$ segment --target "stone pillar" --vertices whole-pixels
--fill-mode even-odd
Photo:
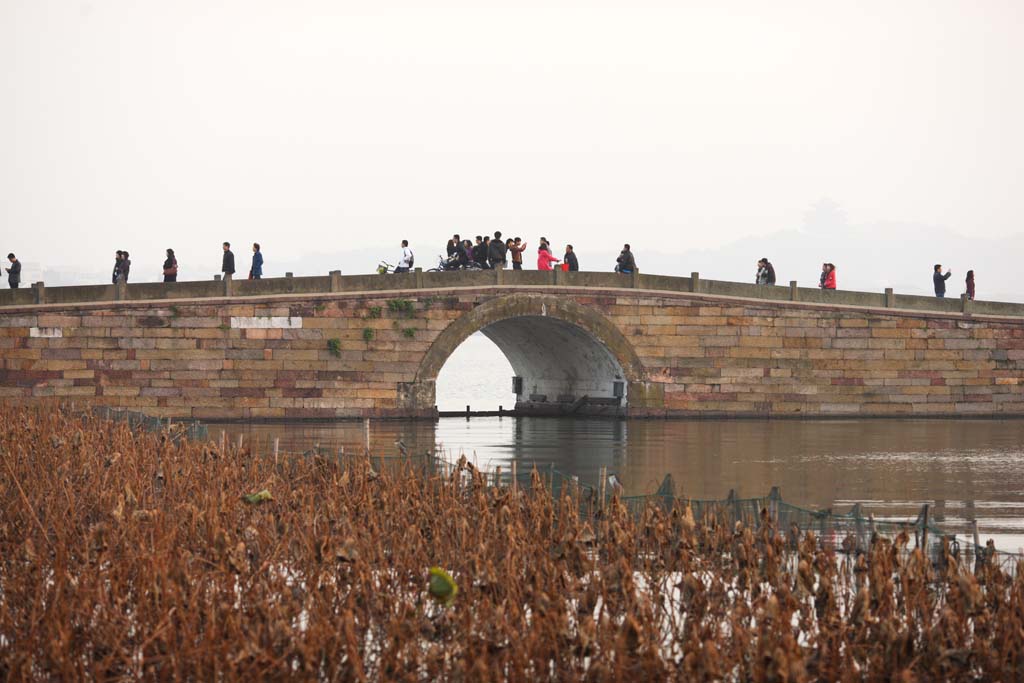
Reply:
[[[795,301],[799,300],[798,285],[797,281],[794,280],[789,282],[790,292],[790,300]]]
[[[691,287],[690,291],[693,293],[696,293],[700,291],[700,276],[699,272],[691,272],[690,279],[691,277]]]
[[[887,308],[895,308],[895,297],[894,293],[893,288],[885,288],[884,292],[885,296],[885,304]]]
[[[499,286],[503,285],[504,281],[504,276],[503,278],[504,270],[500,265],[492,269],[495,275],[495,285]]]
[[[127,287],[126,283],[122,277],[119,277],[114,285],[114,301],[122,301],[127,299]]]
[[[565,285],[565,273],[560,267],[556,267],[554,270],[555,275],[554,278],[556,285]]]
[[[35,293],[35,304],[45,304],[45,283],[41,281],[32,284],[32,288]]]
[[[970,314],[973,309],[973,301],[969,299],[967,294],[964,292],[961,296],[961,309],[962,313],[966,314]]]
[[[636,289],[641,287],[641,278],[640,273],[638,269],[634,269],[634,270],[631,274],[631,287]]]
[[[341,270],[334,270],[329,272],[330,278],[330,292],[341,292],[341,284],[340,280],[341,276]]]
[[[423,272],[421,267],[416,267],[414,270],[415,286],[418,290],[423,288]],[[500,281],[500,275],[499,278]]]
[[[233,275],[229,273],[225,273],[223,279],[224,286],[223,288],[225,297],[229,297],[232,296],[232,289]]]

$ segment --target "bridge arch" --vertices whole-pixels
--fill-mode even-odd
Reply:
[[[569,299],[546,295],[520,293],[494,298],[475,307],[450,324],[434,341],[422,359],[414,382],[399,386],[400,403],[413,412],[422,414],[435,406],[435,386],[438,373],[455,349],[477,330],[493,341],[507,358],[522,386],[517,398],[517,409],[540,413],[580,412],[594,414],[624,414],[632,388],[642,386],[645,374],[643,365],[632,345],[615,325],[599,312]],[[494,377],[496,382],[511,382],[509,377]]]

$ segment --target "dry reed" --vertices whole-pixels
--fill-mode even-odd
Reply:
[[[171,440],[166,433],[134,433],[123,425],[44,408],[0,408],[0,679],[63,679],[552,680],[735,680],[740,681],[1021,680],[1024,664],[1024,571],[1012,578],[993,565],[975,572],[952,561],[940,572],[918,551],[905,550],[906,539],[877,539],[855,560],[836,556],[806,534],[795,548],[765,517],[758,526],[695,520],[684,504],[667,511],[652,505],[636,516],[615,501],[595,511],[566,496],[556,501],[542,491],[492,487],[470,467],[453,476],[429,475],[408,468],[373,472],[365,462],[340,463],[318,457],[284,458],[278,463],[243,449]],[[449,606],[428,594],[429,569],[435,565],[449,571],[459,587]]]

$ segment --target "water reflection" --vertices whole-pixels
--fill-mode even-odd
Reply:
[[[628,494],[654,491],[666,473],[672,473],[682,494],[696,498],[724,498],[732,488],[742,497],[767,493],[772,486],[780,486],[784,500],[806,507],[845,509],[858,502],[877,515],[915,516],[924,502],[932,505],[933,519],[964,532],[970,519],[976,519],[984,537],[994,537],[1001,549],[1016,550],[1024,545],[1024,453],[1024,421],[857,420],[823,421],[682,421],[519,418],[444,419],[438,422],[382,421],[371,423],[370,446],[374,453],[397,454],[400,439],[412,454],[430,451],[436,444],[450,459],[464,454],[481,466],[508,468],[514,459],[519,469],[553,467],[594,483],[602,466],[618,474]],[[328,424],[248,425],[211,425],[211,437],[223,429],[234,438],[241,430],[268,450],[274,437],[281,438],[281,450],[300,451],[315,445],[361,452],[365,447],[365,432],[360,422]]]

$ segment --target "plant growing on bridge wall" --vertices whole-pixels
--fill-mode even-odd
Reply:
[[[378,306],[371,306],[368,310],[367,318],[372,319],[377,319],[381,318],[382,314],[382,307]]]
[[[332,338],[327,340],[327,346],[328,350],[333,356],[337,357],[341,357],[341,348],[340,339],[336,338]]]
[[[407,338],[413,338],[415,335],[417,330],[413,327],[408,327],[403,329],[403,335]]]
[[[363,329],[362,335],[364,340],[368,342],[373,340],[375,334],[373,328],[367,327]]]
[[[391,312],[398,313],[407,318],[413,317],[414,313],[414,306],[412,301],[407,299],[393,299],[388,301],[388,307]]]

